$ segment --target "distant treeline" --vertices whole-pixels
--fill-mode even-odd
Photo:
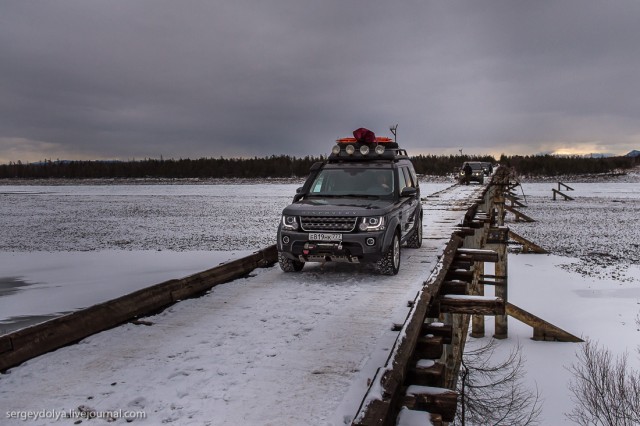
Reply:
[[[526,176],[548,176],[590,174],[614,173],[621,172],[640,164],[640,157],[629,157],[623,156],[595,158],[576,156],[539,155],[533,156],[506,156],[502,155],[499,162],[504,165],[514,168],[518,174]]]
[[[148,159],[136,161],[56,161],[47,160],[36,163],[11,163],[0,166],[0,178],[62,178],[75,179],[98,178],[268,178],[303,177],[307,175],[312,164],[317,161],[324,161],[324,157],[309,157],[299,158],[283,155],[244,159],[207,158],[195,159]],[[640,157],[587,158],[575,156],[568,157],[547,155],[529,156],[508,156],[502,155],[498,162],[493,156],[453,156],[418,155],[411,158],[418,174],[443,176],[458,170],[464,161],[482,161],[514,167],[519,174],[530,176],[547,176],[594,173],[611,173],[633,167],[640,162]]]

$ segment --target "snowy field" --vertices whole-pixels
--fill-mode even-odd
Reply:
[[[507,225],[517,233],[550,251],[551,255],[531,254],[512,254],[509,258],[509,301],[514,304],[579,337],[591,340],[611,350],[615,357],[628,353],[628,364],[640,371],[640,232],[637,227],[640,216],[640,185],[636,174],[635,179],[621,178],[622,183],[609,181],[605,182],[575,183],[565,181],[575,190],[563,192],[573,197],[575,201],[552,200],[552,188],[557,188],[557,183],[524,183],[522,187],[528,206],[519,210],[538,221],[534,223],[513,222],[513,215],[507,214]],[[576,361],[575,356],[580,344],[532,341],[532,328],[510,317],[509,322],[509,339],[500,342],[498,353],[505,355],[519,342],[526,361],[526,382],[530,388],[540,390],[543,405],[542,425],[572,424],[563,414],[570,412],[573,405],[572,396],[567,386],[572,377],[568,369]],[[493,331],[493,319],[486,318],[487,336],[491,336]]]
[[[80,185],[0,185],[0,334],[68,312],[96,304],[169,279],[179,278],[208,269],[221,263],[275,243],[276,232],[282,209],[288,205],[302,181],[284,182],[275,179],[275,183],[237,182],[223,182],[215,184],[106,184],[102,182]],[[451,184],[423,182],[424,195],[441,190]]]
[[[209,268],[223,261],[273,243],[281,209],[289,203],[298,183],[247,183],[211,185],[164,185],[0,186],[0,318],[4,323],[5,330],[115,297],[135,289]],[[523,188],[529,206],[522,211],[539,221],[533,224],[508,222],[516,232],[552,251],[552,255],[511,255],[509,261],[509,296],[511,302],[576,335],[598,341],[618,354],[629,353],[630,364],[640,369],[636,348],[640,343],[640,331],[636,319],[640,312],[640,261],[638,257],[640,202],[640,184],[628,182],[609,182],[570,183],[575,201],[551,201],[552,183],[524,183]],[[510,318],[509,339],[500,342],[500,352],[506,352],[519,341],[526,359],[527,383],[538,388],[543,399],[542,425],[570,424],[563,415],[573,406],[567,385],[570,375],[566,369],[575,361],[578,344],[531,341],[532,329]],[[446,182],[423,185],[423,195],[444,189]],[[234,380],[232,366],[220,366],[221,380]],[[0,403],[0,417],[13,408]],[[492,335],[492,319],[487,318],[487,336]],[[0,375],[0,393],[7,383]],[[55,375],[54,365],[46,373]]]

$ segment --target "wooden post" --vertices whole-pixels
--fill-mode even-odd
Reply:
[[[497,210],[497,216],[496,218],[497,222],[497,226],[504,226],[504,220],[506,213],[504,208],[505,206],[505,200],[501,192],[502,191],[496,191],[494,202]]]
[[[499,258],[495,265],[495,275],[505,277],[501,280],[501,284],[495,286],[495,296],[501,298],[505,304],[508,302],[508,270],[507,247],[506,241],[498,245],[498,250]],[[505,313],[504,315],[495,315],[495,333],[493,337],[497,339],[504,339],[508,337],[508,317]]]
[[[495,296],[499,298],[506,304],[508,301],[508,295],[507,286],[508,282],[507,269],[507,245],[509,238],[509,228],[504,226],[491,228],[488,233],[486,248],[494,250],[498,253],[498,259],[495,264],[495,273],[491,276],[494,280],[495,290]],[[508,337],[507,315],[500,313],[495,316],[495,331],[494,338],[503,339]],[[484,278],[490,277],[485,275]]]
[[[475,267],[473,281],[471,288],[472,290],[471,294],[474,295],[484,296],[484,285],[480,283],[482,275],[484,275],[484,262],[475,262]],[[472,320],[472,329],[471,336],[475,338],[485,337],[485,319],[483,315],[473,315]]]

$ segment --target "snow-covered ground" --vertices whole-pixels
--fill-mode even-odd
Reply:
[[[513,215],[507,215],[507,225],[516,232],[550,251],[552,255],[530,254],[511,254],[509,258],[509,301],[514,304],[577,336],[597,342],[617,356],[627,353],[629,366],[640,371],[640,260],[638,220],[640,216],[640,186],[636,177],[622,176],[617,183],[609,178],[607,182],[575,183],[564,181],[575,190],[563,192],[573,197],[575,201],[552,200],[552,188],[557,188],[557,182],[539,183],[524,183],[522,187],[528,206],[520,210],[535,219],[535,223],[513,222]],[[567,385],[572,378],[568,368],[577,361],[575,356],[580,344],[532,341],[532,328],[516,320],[509,318],[509,339],[500,342],[497,353],[505,356],[519,341],[526,361],[526,382],[532,390],[537,386],[543,400],[542,425],[571,424],[564,414],[570,412],[574,404]],[[486,318],[487,336],[493,333],[493,318]]]
[[[162,421],[184,424],[338,424],[365,388],[370,369],[388,349],[394,334],[386,332],[366,345],[372,356],[344,351],[344,359],[338,360],[320,343],[330,341],[346,323],[385,327],[376,309],[388,309],[390,317],[401,319],[406,310],[378,303],[409,296],[412,287],[395,287],[404,280],[375,276],[366,268],[354,269],[345,265],[325,271],[312,268],[303,285],[317,294],[308,300],[299,300],[291,290],[297,284],[274,268],[255,272],[258,278],[270,276],[269,286],[282,300],[264,300],[270,296],[254,286],[252,278],[220,286],[205,298],[185,301],[150,319],[152,327],[128,325],[91,337],[78,344],[28,362],[0,376],[0,424],[25,424],[7,413],[22,410],[117,410],[145,411],[148,425]],[[145,285],[203,270],[250,249],[272,244],[280,212],[289,201],[299,183],[258,184],[178,185],[0,186],[2,232],[0,242],[0,317],[48,315],[73,310]],[[637,184],[610,182],[573,184],[575,201],[551,201],[552,183],[523,184],[529,207],[522,210],[539,221],[534,224],[508,223],[515,231],[552,251],[554,255],[509,255],[509,301],[574,334],[597,340],[618,354],[629,352],[631,365],[640,368],[635,351],[640,335],[635,319],[640,312],[640,270],[637,247],[640,189]],[[510,318],[510,338],[499,343],[503,353],[519,341],[526,359],[527,383],[537,385],[543,397],[543,425],[568,423],[562,414],[571,410],[568,367],[574,362],[578,344],[532,341],[530,328]],[[275,389],[273,383],[287,376],[305,378],[284,389]],[[228,306],[244,306],[247,318],[242,321],[228,315]],[[153,353],[139,343],[145,338],[164,343]],[[403,271],[411,263],[428,262],[426,257],[410,259],[408,249],[403,256]],[[257,397],[248,404],[241,393],[249,384]],[[440,183],[423,186],[424,196],[449,185]],[[333,348],[348,347],[352,342],[336,337]],[[346,393],[342,395],[329,394],[337,382]],[[336,306],[344,307],[343,314],[327,316]],[[306,407],[291,407],[290,400],[305,401]],[[192,323],[209,324],[194,334]],[[320,358],[307,376],[299,373]],[[183,337],[175,342],[164,338],[182,333]],[[487,318],[487,336],[491,335],[492,318]],[[71,372],[82,358],[83,369]],[[49,424],[49,419],[26,424]],[[425,220],[426,228],[439,225]],[[274,415],[265,415],[265,404]],[[327,286],[327,272],[334,282]],[[292,413],[283,422],[282,413]]]

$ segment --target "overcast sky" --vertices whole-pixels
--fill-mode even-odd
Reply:
[[[0,163],[54,159],[116,159],[230,157],[288,154],[298,156],[328,154],[336,138],[350,136],[354,129],[365,126],[381,136],[390,136],[389,125],[398,123],[398,141],[411,153],[457,154],[459,149],[471,154],[532,154],[544,152],[600,152],[624,154],[640,145],[640,1],[551,0],[457,1],[300,0],[166,1],[161,0],[47,1],[1,0],[0,5]]]

